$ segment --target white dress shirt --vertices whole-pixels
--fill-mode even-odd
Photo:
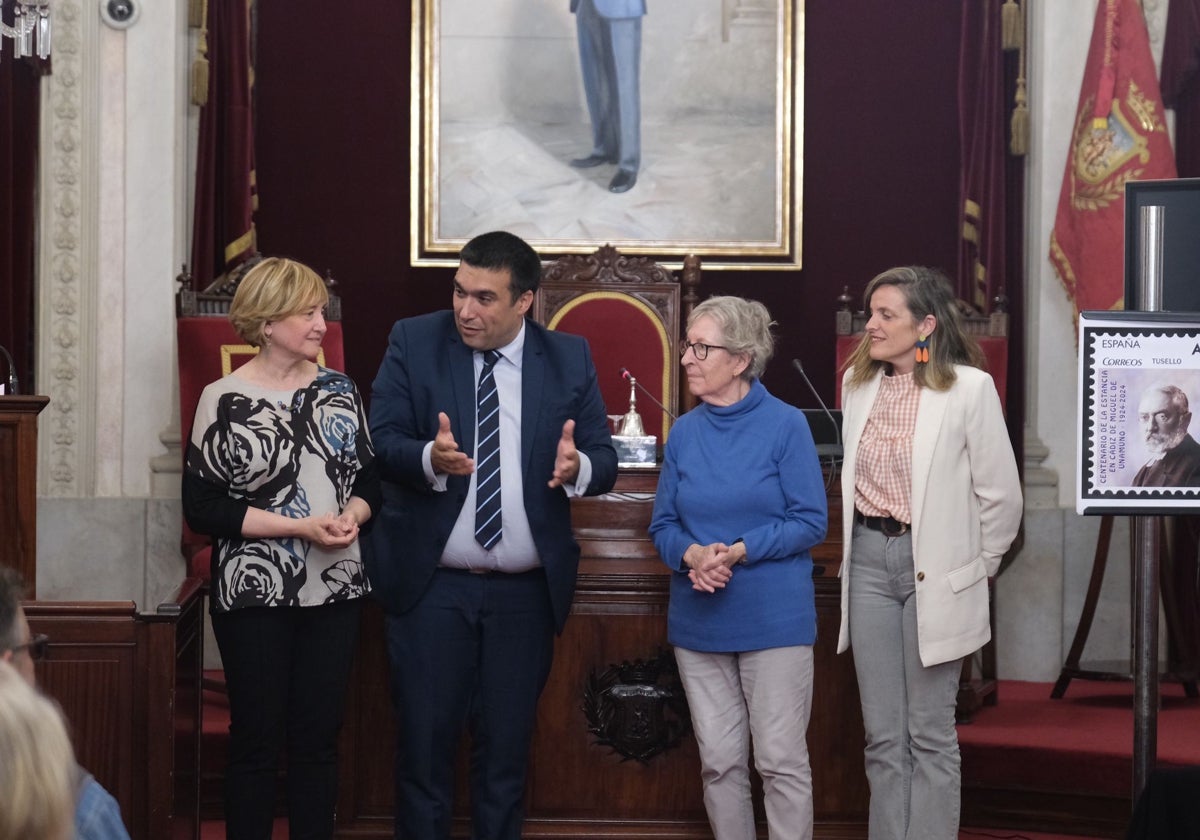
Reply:
[[[445,547],[440,564],[447,567],[479,571],[524,572],[541,566],[525,508],[521,458],[522,398],[521,394],[523,354],[526,331],[524,323],[513,342],[497,349],[501,356],[493,370],[500,401],[500,455],[502,514],[502,537],[489,551],[475,540],[475,519],[477,476],[472,472],[465,501]],[[569,496],[584,496],[591,477],[590,459],[581,451],[579,474],[574,485],[563,485]],[[424,449],[423,460],[426,476],[435,492],[446,492],[447,474],[434,474],[431,459],[432,441]],[[483,368],[483,353],[477,350],[473,355],[476,387]],[[530,480],[550,481],[552,475],[534,476]],[[478,417],[474,439],[478,442]]]

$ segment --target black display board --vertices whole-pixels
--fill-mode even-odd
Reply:
[[[1165,312],[1200,313],[1200,178],[1151,181],[1133,181],[1126,184],[1125,209],[1125,260],[1124,281],[1125,309],[1131,310],[1136,308],[1138,298],[1136,285],[1139,271],[1139,255],[1137,245],[1140,235],[1141,207],[1163,205],[1163,290],[1161,310]]]

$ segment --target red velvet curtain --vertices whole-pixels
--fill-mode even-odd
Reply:
[[[3,187],[0,191],[0,343],[12,354],[22,393],[32,393],[35,389],[33,370],[36,206],[35,197],[38,157],[39,91],[39,63],[29,59],[13,60],[11,40],[5,38],[0,59],[0,183]],[[2,3],[4,21],[11,22],[11,2]],[[0,357],[0,380],[7,381],[7,368]]]
[[[253,216],[257,201],[254,154],[253,75],[251,55],[251,19],[253,0],[207,0],[206,36],[208,67],[207,101],[200,111],[191,270],[196,288],[206,287],[215,277],[237,265],[256,250]]]
[[[1200,0],[1172,0],[1169,4],[1161,74],[1161,84],[1164,106],[1175,110],[1175,157],[1179,177],[1200,177]]]
[[[960,186],[960,231],[956,294],[983,312],[993,311],[993,299],[1003,292],[1010,315],[1008,373],[1005,400],[1014,447],[1021,462],[1024,415],[1024,278],[1023,233],[1024,175],[1023,158],[1010,154],[1009,131],[1020,58],[1016,50],[1005,51],[1002,45],[1002,0],[962,0],[958,98],[961,157]]]
[[[1004,173],[1007,154],[1007,106],[1001,33],[1000,0],[963,0],[958,95],[959,127],[961,148],[960,209],[963,219],[958,258],[958,296],[982,312],[990,311],[990,302],[1001,287],[1006,287],[1005,217],[1006,195]]]

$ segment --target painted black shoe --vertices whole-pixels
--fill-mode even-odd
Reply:
[[[611,181],[608,188],[610,192],[617,193],[623,193],[628,191],[636,184],[637,178],[637,173],[631,170],[619,169]]]

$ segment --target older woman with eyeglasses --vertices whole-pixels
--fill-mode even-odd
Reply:
[[[724,295],[703,301],[691,314],[681,352],[689,388],[701,403],[674,423],[667,443],[650,532],[661,558],[672,570],[668,631],[687,696],[700,753],[705,805],[716,840],[753,840],[756,835],[749,771],[750,742],[761,778],[770,839],[812,837],[813,805],[806,733],[810,713],[816,618],[810,549],[823,540],[828,522],[825,489],[811,433],[802,412],[772,396],[759,381],[774,345],[770,313],[761,303]]]

